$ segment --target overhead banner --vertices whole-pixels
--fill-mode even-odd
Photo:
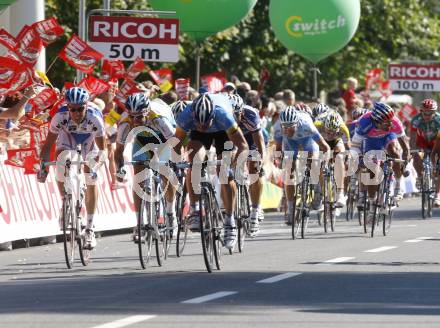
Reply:
[[[91,16],[89,22],[89,41],[93,48],[104,54],[104,58],[111,59],[117,59],[127,61],[133,61],[140,57],[143,61],[166,62],[177,62],[179,59],[178,53],[179,35],[179,19],[169,19],[145,17]]]

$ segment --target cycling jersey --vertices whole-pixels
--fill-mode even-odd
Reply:
[[[202,133],[211,133],[223,131],[229,133],[237,130],[238,126],[234,118],[233,114],[233,110],[229,100],[226,96],[219,94],[209,94],[209,96],[212,100],[214,104],[214,117],[212,125],[205,131]],[[177,120],[177,126],[184,131],[188,132],[192,130],[196,130],[196,122],[193,113],[192,109],[193,103],[188,104],[184,111],[180,114]]]
[[[320,134],[318,130],[314,124],[312,118],[307,113],[299,112],[298,115],[299,119],[295,133],[292,137],[288,137],[284,136],[279,132],[275,134],[274,139],[280,143],[284,138],[295,140],[306,138],[311,138],[315,141],[320,140]],[[280,125],[279,120],[276,124]],[[281,125],[280,128],[281,131]]]
[[[421,113],[417,114],[411,121],[411,129],[417,132],[417,136],[422,138],[428,142],[433,142],[436,138],[440,138],[440,113],[436,112],[434,117],[428,121],[424,121]]]
[[[55,115],[51,121],[50,126],[50,132],[57,134],[61,131],[69,132],[75,140],[79,141],[93,134],[95,137],[99,137],[103,136],[103,117],[101,112],[94,107],[88,105],[84,119],[78,124],[73,121],[70,117],[69,109],[65,106],[61,107]]]
[[[175,133],[176,123],[170,108],[168,106],[154,100],[150,102],[151,107],[148,113],[146,122],[145,127],[152,130],[152,132],[148,131],[143,131],[138,134],[136,141],[140,141],[144,138],[154,137],[154,134],[158,135],[160,139],[166,140],[174,136]],[[120,144],[125,144],[127,136],[132,129],[128,115],[127,117],[122,120],[118,128],[118,134],[116,142]]]
[[[377,128],[371,117],[372,112],[368,112],[359,118],[356,126],[355,133],[353,140],[357,144],[361,145],[364,140],[364,151],[367,152],[371,150],[381,150],[386,149],[391,142],[396,142],[398,138],[405,136],[404,128],[400,120],[395,116],[391,121],[391,127],[386,131]]]
[[[393,132],[397,137],[401,137],[405,136],[404,128],[400,120],[396,117],[395,115],[391,121],[391,126],[389,130],[385,131],[377,128],[371,117],[372,112],[368,112],[359,118],[356,128],[355,133],[359,136],[366,138],[378,138],[383,137]]]
[[[104,133],[104,125],[102,113],[94,107],[87,105],[86,114],[83,120],[78,124],[73,121],[70,116],[69,110],[66,106],[62,106],[54,116],[51,121],[49,130],[50,132],[58,135],[57,143],[56,147],[57,151],[66,150],[75,150],[77,145],[82,144],[82,153],[84,157],[92,150],[97,148],[94,142],[96,137],[103,137]]]

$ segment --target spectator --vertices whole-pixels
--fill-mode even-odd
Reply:
[[[237,94],[241,96],[244,100],[246,98],[246,94],[251,90],[251,88],[250,84],[246,82],[242,82],[239,86],[238,84],[237,91],[236,89]]]
[[[288,106],[291,106],[295,104],[295,92],[290,89],[285,89],[283,92],[283,99],[284,103]]]
[[[235,85],[231,82],[227,82],[224,86],[222,92],[223,92],[227,94],[231,94],[235,92],[236,90],[236,89]]]
[[[168,91],[168,92],[161,95],[158,97],[161,99],[168,105],[170,105],[177,101],[178,99],[178,95],[173,91]]]
[[[274,98],[275,101],[283,101],[283,91],[278,91],[280,92],[275,93]]]
[[[261,100],[258,91],[254,90],[249,90],[251,91],[247,92],[245,99],[245,103],[250,106],[255,108],[258,110],[262,109],[261,108]]]
[[[349,77],[347,80],[347,88],[344,93],[342,97],[344,99],[346,106],[347,111],[350,113],[354,107],[354,104],[357,98],[355,92],[358,86],[358,81],[353,77]]]

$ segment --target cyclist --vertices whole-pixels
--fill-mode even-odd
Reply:
[[[321,135],[313,122],[309,114],[300,111],[294,106],[288,106],[280,113],[280,122],[282,130],[281,138],[279,134],[275,136],[276,150],[281,150],[285,153],[292,153],[295,158],[300,150],[309,152],[309,156],[316,156],[320,150],[326,153],[330,150],[330,147]],[[290,184],[285,185],[285,190],[287,202],[286,224],[291,225],[290,219],[293,213],[294,201],[294,186]],[[292,166],[292,170],[295,170],[294,166]]]
[[[360,154],[363,141],[364,148],[362,152],[367,153],[373,150],[377,151],[384,150],[387,154],[393,158],[400,158],[409,159],[409,148],[403,126],[400,120],[395,116],[394,111],[390,106],[382,102],[376,102],[372,111],[365,114],[360,118],[357,124],[354,136],[352,140],[353,150]],[[394,200],[398,203],[403,197],[400,187],[400,179],[402,175],[402,169],[400,163],[393,163],[393,167],[396,177]],[[373,204],[378,185],[368,185],[367,187],[370,204]],[[373,215],[373,206],[370,206],[369,219],[371,222]]]
[[[344,187],[345,171],[344,158],[345,147],[343,137],[346,138],[347,147],[350,148],[350,136],[348,128],[345,124],[340,114],[333,110],[329,110],[325,112],[326,113],[321,115],[321,119],[315,120],[314,123],[321,135],[330,147],[333,152],[333,156],[335,159],[335,177],[337,188],[336,207],[343,207],[346,200],[344,194]],[[321,191],[319,187],[318,191],[316,188],[317,193],[316,202],[319,203]],[[320,208],[316,203],[315,208]]]
[[[439,143],[440,137],[440,113],[436,111],[438,107],[436,101],[432,99],[426,99],[421,102],[420,111],[411,121],[411,142],[412,148],[422,149],[426,152],[431,153],[431,158],[434,167],[436,165],[435,158],[436,153],[433,149],[436,143]],[[419,177],[422,175],[423,169],[423,152],[414,154],[413,158],[414,160],[414,166]],[[434,206],[440,206],[440,180],[436,178],[436,196],[434,202]]]
[[[132,141],[127,138],[131,132],[133,135],[132,161],[145,161],[151,159],[151,152],[143,149],[146,146],[158,145],[158,157],[160,161],[169,161],[171,154],[171,149],[165,145],[166,141],[173,136],[175,132],[176,124],[170,108],[163,102],[150,101],[145,93],[139,92],[128,96],[125,104],[128,114],[128,118],[122,121],[118,126],[117,145],[115,155],[115,160],[118,166],[118,172],[122,172],[121,169],[124,164],[123,152],[127,143]],[[167,187],[165,191],[166,209],[169,225],[173,230],[177,230],[177,221],[175,209],[175,187],[163,176],[164,182]],[[133,189],[133,194],[136,216],[138,216],[141,199],[135,189]],[[134,174],[137,175],[146,168],[141,164],[136,164],[134,167]],[[122,181],[123,175],[119,174],[118,180]],[[134,128],[139,128],[146,127],[135,132]],[[133,237],[135,241],[137,234],[135,230]]]
[[[259,230],[259,221],[263,219],[264,213],[261,212],[260,206],[263,184],[262,178],[264,173],[262,166],[262,162],[265,154],[265,150],[266,146],[261,127],[259,113],[255,108],[244,104],[243,100],[238,94],[231,94],[229,97],[234,112],[234,116],[247,142],[249,149],[256,151],[260,154],[260,162],[252,161],[249,164],[249,174],[259,174],[259,178],[250,185],[249,189],[252,206],[250,218],[250,230],[251,234],[256,234]]]
[[[174,148],[176,153],[180,155],[181,145],[189,132],[190,138],[187,148],[189,155],[189,161],[193,163],[195,155],[204,147],[207,151],[214,144],[216,151],[217,157],[221,158],[224,150],[229,150],[227,146],[227,141],[231,141],[233,145],[237,148],[237,154],[248,153],[248,147],[242,132],[235,121],[232,108],[228,98],[224,95],[218,94],[203,93],[186,106],[184,110],[179,116],[177,122],[176,136],[179,141]],[[237,232],[233,212],[235,200],[235,185],[231,175],[226,183],[221,185],[221,195],[225,210],[224,235],[225,247],[232,250],[237,240]],[[190,200],[190,215],[188,219],[189,228],[192,230],[199,230],[199,204],[192,185],[192,170],[189,170],[187,178],[187,188]]]
[[[44,183],[47,177],[48,171],[44,164],[50,160],[50,151],[53,145],[56,141],[56,155],[57,161],[62,151],[69,150],[76,150],[77,145],[81,144],[82,154],[83,158],[87,159],[99,149],[99,162],[105,159],[104,153],[105,147],[103,118],[101,112],[89,104],[89,93],[83,88],[77,87],[73,87],[65,91],[65,98],[66,104],[62,106],[54,116],[50,124],[49,132],[46,140],[41,150],[40,158],[42,159],[40,172],[38,175],[38,181]],[[85,200],[87,213],[87,223],[85,233],[85,243],[84,248],[89,249],[93,249],[96,245],[93,221],[98,198],[98,190],[96,184],[91,184],[87,187]],[[63,178],[58,176],[58,187],[62,196],[64,187]],[[90,173],[90,167],[86,166],[84,170],[86,173]],[[96,175],[91,175],[92,179],[96,178]]]

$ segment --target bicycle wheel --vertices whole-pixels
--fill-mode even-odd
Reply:
[[[370,205],[370,203],[366,194],[363,201],[363,208],[362,213],[363,221],[364,233],[368,233],[368,216]]]
[[[238,198],[239,202],[236,203],[237,211],[239,215],[238,226],[238,247],[240,254],[244,248],[245,238],[250,232],[250,224],[249,220],[250,218],[250,214],[249,195],[245,186],[239,186],[238,191],[239,196]]]
[[[353,220],[355,204],[355,190],[353,190],[351,184],[349,183],[347,194],[346,213],[346,221],[350,221]]]
[[[217,270],[221,270],[222,256],[222,250],[224,245],[222,237],[223,225],[223,220],[221,215],[220,210],[217,205],[216,201],[213,197],[213,192],[209,196],[211,206],[209,207],[213,210],[212,221],[213,248],[215,261]]]
[[[68,270],[73,267],[74,261],[76,238],[76,230],[74,226],[74,210],[71,195],[65,195],[63,203],[62,213],[63,231],[63,239],[65,259]]]
[[[84,234],[81,232],[83,231],[79,211],[77,211],[76,225],[76,229],[78,236],[80,236],[77,240],[79,251],[80,259],[83,266],[87,266],[90,262],[91,258],[92,250],[88,249],[84,249],[83,246],[85,242],[84,239]]]
[[[153,214],[152,203],[146,200],[142,199],[140,205],[139,212],[137,220],[137,231],[138,237],[137,239],[139,255],[140,262],[143,269],[146,269],[148,263],[150,259],[153,242],[154,231],[152,228],[152,222]]]
[[[333,232],[335,231],[336,217],[336,204],[335,206],[336,198],[336,185],[333,174],[330,181],[331,188],[331,192],[329,193],[330,199],[330,209],[331,209],[330,213],[330,217],[331,231]]]
[[[432,185],[433,183],[431,174],[427,176],[428,183],[427,203],[427,214],[428,218],[431,218],[432,216],[433,203],[434,199],[435,192]]]
[[[324,219],[323,217],[324,225],[324,229],[325,233],[328,233],[331,228],[332,232],[334,229],[334,221],[335,217],[333,201],[334,197],[332,196],[333,192],[331,185],[331,183],[329,177],[325,177],[324,182],[323,195],[324,193]]]
[[[206,188],[202,188],[199,200],[200,218],[200,230],[204,261],[207,270],[210,274],[213,270],[215,258],[213,246],[214,244],[212,217],[213,213],[212,214],[211,204],[210,200],[209,193]]]
[[[169,230],[167,224],[168,221],[166,216],[165,209],[165,205],[163,199],[163,197],[155,202],[154,207],[155,205],[155,210],[154,217],[156,221],[156,225],[158,230],[158,234],[155,239],[156,259],[159,266],[162,266],[167,257],[168,252],[170,245],[170,239]],[[161,195],[160,193],[156,193],[156,195]]]
[[[293,209],[291,215],[290,222],[292,223],[291,225],[291,229],[292,239],[296,239],[299,233],[301,226],[301,218],[302,204],[301,200],[302,196],[301,197],[302,191],[302,184],[299,184],[294,187],[294,196]],[[298,199],[299,199],[299,203],[297,204]]]
[[[380,220],[380,216],[379,209],[381,202],[382,197],[383,199],[383,181],[380,185],[375,202],[371,205],[374,206],[373,215],[373,219],[371,223],[371,237],[374,237],[375,227],[379,225]],[[384,181],[388,177],[384,177]]]
[[[386,236],[390,233],[389,232],[391,225],[393,213],[393,210],[389,209],[388,209],[387,213],[382,215],[383,225],[383,235]]]
[[[179,258],[183,253],[186,244],[188,232],[188,229],[186,224],[186,220],[184,216],[184,209],[186,197],[186,189],[184,189],[182,195],[178,193],[176,196],[176,204],[177,208],[176,213],[178,221],[178,228],[176,242],[176,254]]]
[[[425,173],[424,172],[421,176],[421,185],[422,189],[421,192],[422,218],[425,219],[426,219],[427,215],[428,205],[427,197],[428,199],[427,185],[425,177]]]
[[[305,205],[303,209],[303,212],[301,216],[301,235],[302,239],[304,239],[310,217],[310,209],[312,200],[314,195],[314,191],[312,186],[308,184],[307,183],[306,189],[307,187],[307,193],[305,203],[304,202]]]

